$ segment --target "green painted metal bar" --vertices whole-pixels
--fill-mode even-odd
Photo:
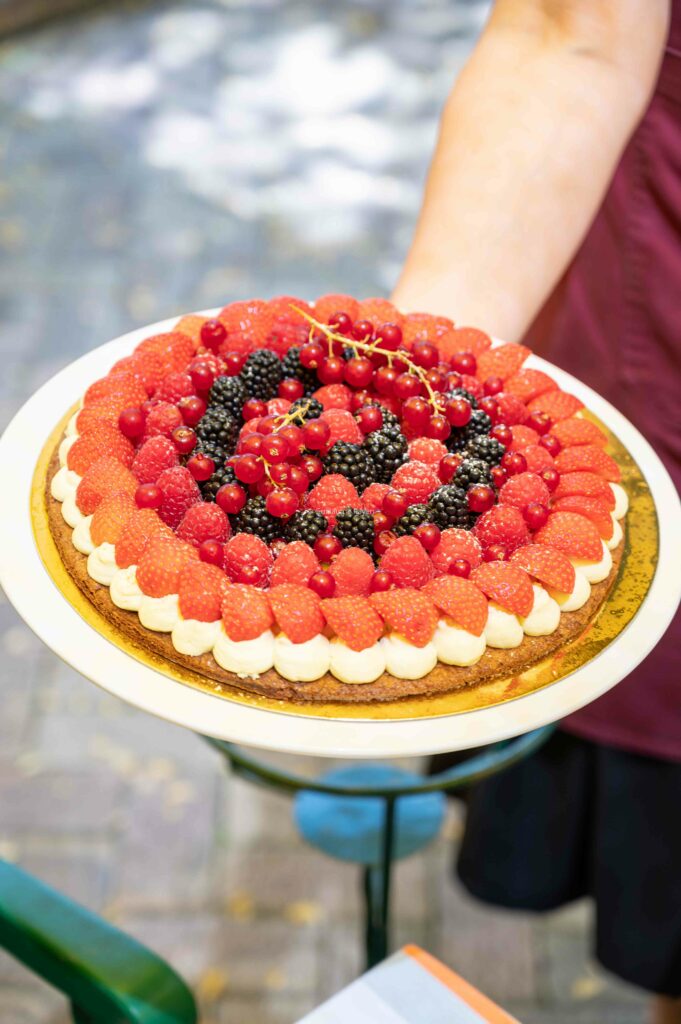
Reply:
[[[376,787],[344,786],[322,782],[315,779],[284,771],[265,762],[260,761],[242,748],[228,742],[204,736],[205,740],[227,758],[236,774],[252,783],[269,785],[290,792],[306,790],[334,795],[379,796],[398,796],[452,790],[478,781],[505,768],[530,755],[544,743],[555,729],[552,724],[518,737],[495,744],[468,759],[441,773],[423,778],[422,782],[408,786],[399,783]]]
[[[0,946],[68,997],[78,1024],[193,1024],[197,1023],[197,1011],[192,995],[182,979],[161,959],[132,938],[13,865],[0,860]]]

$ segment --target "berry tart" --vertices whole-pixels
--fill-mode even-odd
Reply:
[[[607,598],[621,559],[627,498],[604,431],[584,414],[583,403],[541,370],[524,367],[530,350],[518,344],[494,345],[485,333],[429,314],[402,314],[387,301],[328,294],[312,304],[292,297],[232,303],[216,317],[184,316],[170,332],[150,336],[88,388],[51,460],[46,495],[50,528],[68,573],[93,604],[131,641],[220,685],[285,700],[309,702],[372,702],[438,694],[517,674],[582,634]]]

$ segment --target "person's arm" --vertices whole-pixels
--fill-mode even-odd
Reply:
[[[392,300],[404,311],[417,309],[450,316],[460,324],[476,325],[510,341],[519,339],[574,255],[598,208],[625,145],[646,108],[657,77],[668,26],[669,0],[497,0],[488,25],[447,101],[415,236]]]

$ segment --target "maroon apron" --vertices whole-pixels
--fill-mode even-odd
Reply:
[[[546,358],[585,381],[626,415],[650,441],[681,491],[681,0],[673,5],[671,33],[652,103],[625,152],[602,207],[572,265],[528,333],[528,339]],[[679,612],[659,645],[637,669],[610,692],[561,723],[566,730],[597,742],[681,762],[681,617]]]

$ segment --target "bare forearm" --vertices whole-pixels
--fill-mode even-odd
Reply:
[[[650,45],[649,67],[632,75],[606,52],[586,51],[559,30],[552,36],[512,14],[523,5],[503,0],[446,105],[416,234],[393,299],[400,308],[422,308],[450,316],[460,323],[473,323],[508,339],[518,339],[575,253],[605,192],[619,156],[644,109],[662,49],[664,16]]]

